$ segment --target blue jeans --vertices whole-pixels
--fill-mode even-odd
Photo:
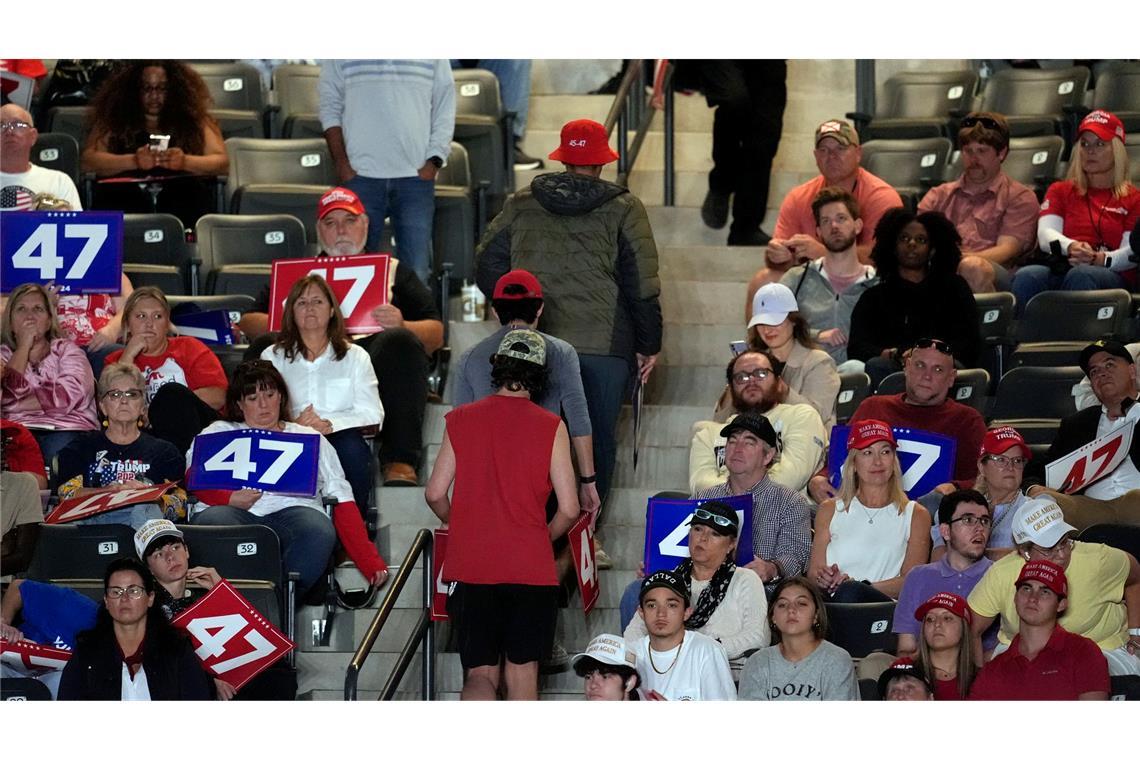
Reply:
[[[512,127],[513,135],[516,140],[520,140],[524,136],[528,117],[532,61],[528,59],[482,59],[477,62],[477,67],[490,71],[496,76],[499,82],[501,100],[505,111],[515,112],[515,116]],[[461,62],[457,59],[451,59],[452,69],[462,68]]]
[[[428,285],[432,264],[432,228],[434,213],[434,182],[421,179],[417,176],[385,179],[364,177],[357,175],[344,185],[360,197],[369,218],[369,232],[366,244],[366,252],[379,252],[385,220],[389,215],[393,226],[397,257],[403,265],[410,266],[419,278]]]
[[[336,542],[336,533],[331,520],[320,511],[310,507],[300,506],[289,507],[265,516],[256,516],[245,510],[229,506],[211,506],[198,513],[192,520],[193,525],[266,525],[276,533],[281,543],[285,572],[297,572],[300,576],[297,595],[301,596],[325,573]]]
[[[371,505],[373,480],[372,455],[370,446],[361,434],[359,429],[353,428],[334,432],[325,437],[336,451],[346,477],[352,489],[355,503],[364,517]]]
[[[621,627],[618,633],[619,636],[625,631],[632,619],[637,613],[639,605],[639,600],[641,581],[636,579],[628,585],[623,592],[619,604],[619,615]]]
[[[1014,277],[1011,288],[1016,298],[1017,315],[1021,316],[1030,299],[1042,291],[1059,289],[1073,291],[1118,288],[1130,289],[1123,278],[1118,274],[1107,268],[1088,265],[1076,265],[1063,275],[1054,275],[1046,265],[1030,265],[1020,269]]]
[[[30,429],[39,446],[46,467],[49,472],[53,470],[53,461],[57,454],[71,442],[79,438],[86,431],[68,430],[54,430]]]
[[[96,515],[76,522],[81,525],[93,525],[124,524],[137,531],[149,520],[165,518],[162,508],[157,504],[149,503],[134,505]]]
[[[629,378],[630,366],[626,359],[620,357],[586,354],[579,354],[580,370],[592,428],[594,458],[597,477],[597,489],[603,505],[611,487],[617,452],[616,429]]]

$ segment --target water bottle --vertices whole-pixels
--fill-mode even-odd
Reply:
[[[465,280],[461,291],[462,321],[467,322],[478,322],[484,320],[485,310],[485,297],[476,285]]]

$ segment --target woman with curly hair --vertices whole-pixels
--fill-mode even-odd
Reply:
[[[876,227],[872,257],[881,282],[866,292],[856,304],[852,314],[848,357],[866,362],[865,370],[871,379],[874,389],[885,376],[902,369],[902,355],[920,338],[939,338],[953,347],[955,360],[965,367],[976,366],[981,340],[976,320],[973,294],[965,280],[956,273],[961,258],[960,237],[952,222],[939,212],[915,213],[903,207],[887,211]]]
[[[163,180],[157,200],[157,210],[178,215],[184,225],[191,228],[198,217],[212,209],[211,187],[191,175],[222,175],[228,170],[228,159],[220,129],[208,111],[212,104],[205,82],[189,65],[176,61],[151,60],[130,62],[118,68],[102,85],[91,105],[88,138],[81,157],[82,168],[103,177],[139,178],[150,177],[179,177]],[[99,183],[94,207],[147,213],[153,209],[147,192],[139,183]],[[168,135],[168,143],[152,138]]]

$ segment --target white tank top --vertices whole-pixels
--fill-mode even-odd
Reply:
[[[877,509],[867,509],[856,497],[848,509],[843,509],[843,502],[839,500],[829,526],[830,538],[826,553],[827,565],[835,564],[853,580],[877,582],[898,576],[901,571],[909,538],[915,502],[909,500],[901,515],[893,504]]]

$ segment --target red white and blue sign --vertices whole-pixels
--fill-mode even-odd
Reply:
[[[952,481],[956,462],[956,440],[948,436],[922,430],[891,427],[898,445],[897,452],[903,477],[902,487],[910,499],[915,499],[930,492],[937,486]],[[837,425],[832,428],[828,458],[829,479],[832,486],[837,489],[840,484],[842,467],[847,455],[847,443],[850,426]]]
[[[234,345],[231,315],[229,311],[222,309],[183,313],[172,317],[171,321],[178,329],[180,335],[196,338],[206,343],[222,345]]]
[[[714,499],[678,499],[651,497],[647,503],[644,559],[645,571],[647,575],[660,570],[673,570],[681,560],[689,556],[688,544],[689,526],[694,510],[707,501],[720,501],[732,507],[736,512],[741,526],[735,560],[738,565],[746,565],[754,559],[751,537],[753,532],[753,502],[751,493]]]
[[[316,495],[320,438],[319,434],[291,433],[248,428],[198,435],[194,440],[194,450],[187,481],[191,490],[237,490],[248,488],[279,494],[311,497]]]
[[[121,291],[123,214],[119,212],[88,212],[55,211],[5,213],[0,228],[0,292],[7,293],[22,284],[54,282],[63,294],[109,293],[118,295]]]

